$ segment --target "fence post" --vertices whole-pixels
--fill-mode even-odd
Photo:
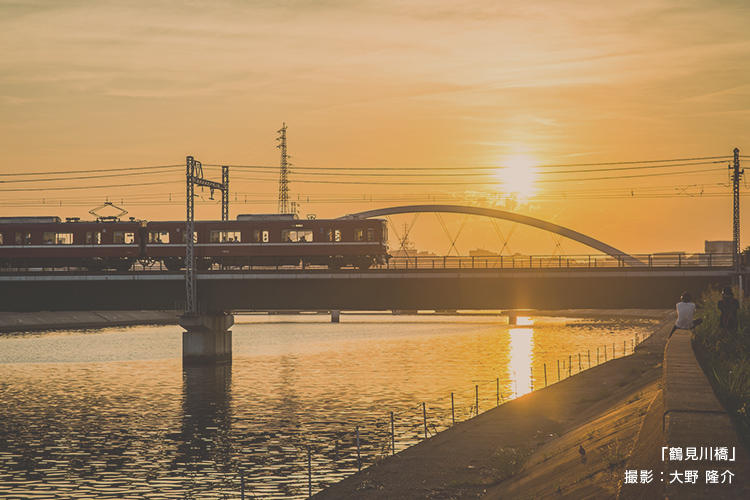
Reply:
[[[581,354],[579,353],[578,352],[579,369],[579,374],[582,370]]]
[[[498,407],[500,403],[500,399],[499,382],[499,378],[496,379],[497,387],[497,405]]]
[[[360,445],[359,426],[357,426],[356,429],[356,434],[357,454],[357,462],[358,470],[361,471],[361,462]]]
[[[626,354],[626,345],[627,341],[625,339],[623,342],[623,356],[627,355]]]
[[[312,497],[312,482],[311,461],[311,452],[309,444],[307,447],[308,470],[308,485],[309,497]]]
[[[534,377],[533,366],[531,366],[530,369],[530,388],[532,392],[534,389]]]
[[[560,368],[560,362],[558,358],[557,363],[557,367],[558,379],[558,383],[561,379]]]
[[[544,369],[544,373],[545,387],[547,387],[547,378],[546,363],[543,365]]]
[[[392,449],[392,455],[395,455],[395,432],[394,417],[394,413],[395,412],[391,411],[391,419]]]
[[[475,392],[476,410],[476,414],[478,417],[479,413],[479,409],[478,392],[478,385],[476,385],[475,388]]]
[[[568,373],[568,377],[570,377],[572,374],[572,356],[569,355]]]
[[[424,425],[425,441],[428,437],[427,421],[426,416],[426,404],[427,403],[423,402],[423,417]]]
[[[613,341],[612,350],[612,358],[615,359],[616,357],[615,344]]]
[[[587,349],[588,365],[589,370],[591,367],[591,360],[590,349]]]
[[[606,344],[604,347],[604,354],[605,362],[607,362],[607,357],[606,348]]]
[[[601,348],[597,347],[597,367],[600,363],[600,349]]]
[[[454,393],[451,393],[451,401],[452,421],[452,425],[455,425],[455,414],[454,397]]]

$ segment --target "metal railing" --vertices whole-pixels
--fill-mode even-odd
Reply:
[[[553,269],[574,268],[604,268],[641,267],[631,265],[626,258],[600,255],[555,255],[465,256],[404,256],[392,257],[384,268],[393,269],[522,269],[549,268]],[[629,256],[641,263],[643,267],[730,267],[734,264],[732,254],[676,254],[641,254]]]
[[[391,257],[386,264],[374,266],[370,269],[539,269],[618,268],[727,268],[734,266],[732,254],[696,254],[675,253],[671,254],[642,254],[614,257],[600,254],[590,255],[509,255],[487,256],[442,256],[432,255],[398,256]],[[169,271],[161,261],[136,261],[126,270],[107,269],[101,270],[91,270],[86,267],[86,261],[82,259],[48,263],[44,267],[30,262],[3,263],[0,267],[0,274],[20,274],[42,272],[130,273],[137,272],[167,272],[184,274],[185,270]],[[278,262],[261,265],[225,266],[214,263],[207,271],[256,270],[316,270],[327,269],[327,266],[315,265],[290,265],[287,258],[279,258]],[[634,266],[632,258],[641,264]]]

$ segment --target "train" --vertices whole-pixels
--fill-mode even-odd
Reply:
[[[244,214],[231,221],[194,221],[194,253],[198,270],[207,270],[217,265],[223,268],[239,268],[258,266],[324,266],[334,270],[349,266],[364,270],[379,264],[385,264],[389,258],[387,225],[385,220],[348,217],[340,219],[300,219],[294,214]],[[83,221],[77,218],[69,218],[64,221],[55,217],[0,217],[0,268],[77,268],[93,271],[113,270],[129,271],[137,261],[146,266],[161,265],[172,272],[185,269],[187,233],[186,221],[145,221],[132,219],[100,218],[95,221]]]

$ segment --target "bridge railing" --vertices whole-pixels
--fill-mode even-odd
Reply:
[[[633,267],[625,258],[602,255],[530,255],[465,256],[414,255],[416,256],[394,256],[381,268],[396,269],[518,269],[551,268],[555,269],[570,268],[608,268]],[[662,254],[650,254],[630,255],[646,267],[730,267],[733,263],[733,254],[705,254],[666,253]]]
[[[470,256],[404,255],[392,256],[386,264],[375,267],[381,269],[552,269],[575,268],[620,268],[633,267],[633,258],[644,267],[661,268],[686,268],[704,267],[726,268],[733,266],[733,254],[707,254],[663,253],[661,254],[640,254],[617,257],[599,254],[595,255],[518,255]],[[12,263],[0,263],[0,274],[11,274],[41,272],[101,272],[93,270],[89,271],[85,260],[66,260],[59,263],[47,263],[41,268],[39,264],[18,262]],[[127,270],[107,269],[104,273],[151,272],[169,272],[162,262],[139,262],[133,262]],[[242,266],[244,270],[287,270],[300,269],[299,265],[290,265],[287,258],[279,258],[278,262],[260,265]],[[238,270],[237,266],[223,266],[214,263],[207,271]],[[326,266],[308,266],[318,270]],[[170,271],[175,274],[181,271]]]

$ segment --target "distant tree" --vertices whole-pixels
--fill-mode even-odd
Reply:
[[[743,266],[749,266],[750,264],[750,246],[747,246],[742,250],[741,255],[741,262]]]

